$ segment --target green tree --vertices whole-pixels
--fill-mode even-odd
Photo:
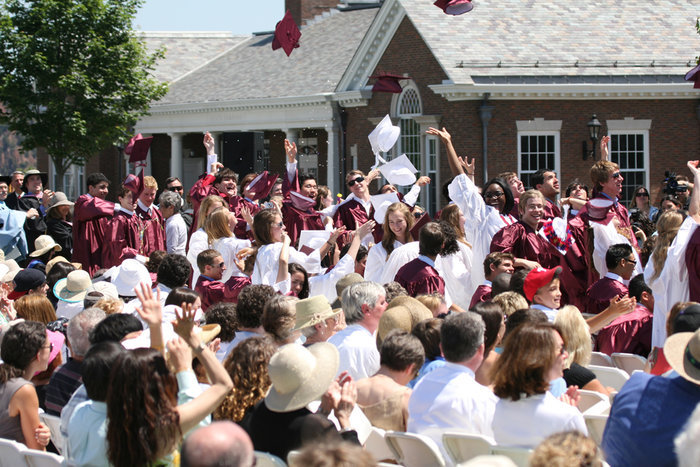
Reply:
[[[150,102],[160,99],[167,91],[167,85],[151,77],[156,61],[164,55],[162,50],[150,55],[132,27],[133,19],[143,0],[0,0],[0,99],[6,111],[0,111],[0,120],[23,137],[23,150],[45,147],[53,161],[60,181],[71,164],[84,165],[90,157],[110,146],[128,140],[130,129],[140,117],[147,114]]]

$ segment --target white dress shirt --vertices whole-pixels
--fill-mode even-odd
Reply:
[[[186,255],[187,231],[187,226],[180,213],[176,213],[165,220],[166,243],[167,247],[167,253],[173,254]]]
[[[548,390],[546,393],[522,398],[516,402],[509,399],[500,399],[496,405],[492,426],[495,440],[500,445],[533,448],[550,435],[562,431],[576,430],[585,435],[588,434],[582,413],[576,408],[557,399]]]
[[[338,375],[344,371],[348,371],[351,377],[355,380],[366,378],[374,375],[380,369],[380,356],[376,346],[376,335],[371,333],[365,328],[359,324],[353,324],[348,326],[343,330],[334,335],[327,341],[336,346],[339,352],[339,364]]]
[[[382,274],[387,261],[387,253],[381,242],[371,247],[368,252],[364,275],[365,280],[381,283]],[[398,241],[394,241],[393,249],[397,249],[403,245]]]
[[[409,401],[409,416],[406,431],[428,436],[436,442],[445,453],[442,443],[442,433],[446,431],[458,431],[471,434],[479,434],[489,437],[494,437],[491,427],[493,420],[495,407],[498,399],[488,388],[476,382],[474,372],[465,366],[445,361],[445,365],[432,371],[421,378],[414,388]]]

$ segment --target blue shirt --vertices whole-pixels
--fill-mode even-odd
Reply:
[[[692,383],[679,376],[669,377],[654,376],[646,373],[635,373],[616,396],[606,426],[602,442],[602,448],[611,467],[626,466],[673,466],[677,464],[673,441],[684,426],[700,399],[700,386]]]

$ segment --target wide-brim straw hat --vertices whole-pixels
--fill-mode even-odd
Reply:
[[[5,265],[9,268],[9,271],[0,278],[0,282],[9,282],[13,281],[16,274],[21,269],[18,264],[14,259],[9,259],[11,260],[6,260],[1,263]]]
[[[296,324],[294,330],[297,330],[314,326],[324,321],[329,318],[339,314],[340,309],[332,309],[325,296],[320,295],[296,301]]]
[[[414,326],[423,320],[433,318],[432,312],[424,305],[414,298],[405,296],[397,297],[391,302],[391,307],[388,307],[380,319],[377,331],[377,341],[380,345],[389,332],[395,329],[400,329],[410,333]]]
[[[339,367],[339,354],[337,349],[333,344],[322,342],[306,347],[294,343],[282,346],[272,357],[269,364],[268,372],[272,384],[265,399],[265,403],[269,410],[276,412],[290,412],[304,407],[311,402],[320,399],[334,379]]]
[[[41,256],[51,250],[57,251],[61,251],[62,247],[58,244],[55,241],[50,235],[42,235],[37,237],[34,243],[35,245],[35,251],[29,254],[30,257],[37,257]]]
[[[135,259],[126,259],[115,270],[110,273],[111,283],[115,285],[120,296],[132,297],[136,296],[134,289],[142,283],[147,283],[150,289],[152,284],[150,274],[144,265]]]
[[[56,207],[63,206],[74,206],[74,203],[67,199],[66,193],[60,192],[55,192],[49,203],[47,212]]]
[[[71,303],[75,303],[83,301],[89,289],[92,285],[92,281],[88,272],[81,270],[70,271],[67,277],[59,280],[56,283],[53,290],[54,294],[59,300]]]
[[[700,330],[693,332],[683,332],[674,334],[668,337],[664,345],[664,356],[672,368],[681,376],[685,379],[697,385],[700,385]]]

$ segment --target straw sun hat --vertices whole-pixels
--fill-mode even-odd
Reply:
[[[674,334],[668,337],[664,345],[664,355],[669,364],[677,373],[685,379],[697,385],[700,385],[700,330],[693,332],[683,332]]]
[[[290,412],[301,408],[313,401],[318,399],[324,394],[335,377],[339,366],[339,353],[334,345],[326,342],[322,342],[311,345],[307,348],[297,344],[288,344],[280,347],[270,360],[268,372],[272,384],[265,400],[266,405],[272,412]]]

